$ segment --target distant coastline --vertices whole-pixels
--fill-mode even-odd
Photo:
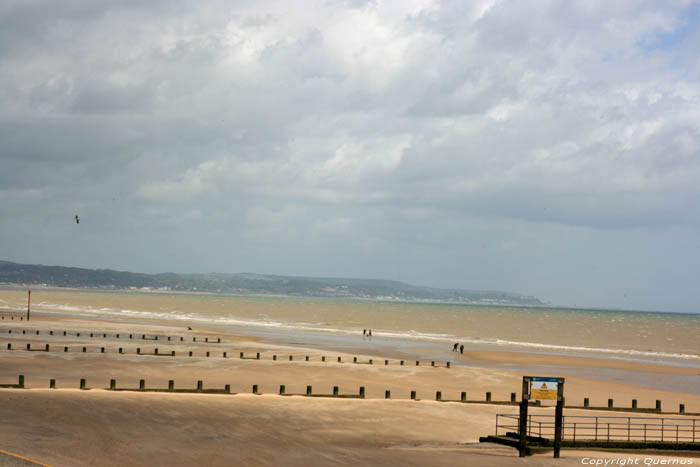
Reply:
[[[490,306],[530,306],[545,307],[549,304],[535,297],[508,292],[456,289],[444,289],[412,285],[396,281],[374,279],[328,278],[271,275],[241,273],[177,274],[173,273],[149,274],[103,269],[91,269],[56,266],[34,265],[0,261],[0,285],[13,286],[38,286],[58,288],[115,291],[119,290],[164,293],[196,293],[253,296],[280,296],[370,300],[391,302],[440,303]]]

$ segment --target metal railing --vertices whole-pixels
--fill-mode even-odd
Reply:
[[[604,441],[657,441],[674,443],[700,443],[700,419],[692,418],[642,417],[608,416],[577,416],[563,416],[562,439],[574,442],[587,440]],[[527,426],[527,436],[554,439],[554,415],[528,415]],[[519,432],[519,414],[496,414],[496,436],[504,435],[508,432]]]

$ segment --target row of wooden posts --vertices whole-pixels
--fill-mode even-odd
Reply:
[[[159,335],[151,335],[141,334],[141,340],[152,340],[159,341]],[[101,332],[99,333],[90,332],[89,335],[90,338],[97,337],[108,338],[108,333]],[[211,342],[208,337],[205,337],[203,343],[221,343],[221,338],[216,338],[215,342],[212,337]],[[55,334],[53,330],[48,331],[48,335],[54,335],[61,336],[60,331]],[[185,340],[184,336],[175,336],[175,338],[179,337],[179,342],[184,342]],[[62,336],[70,336],[66,330],[62,331]],[[81,337],[81,332],[75,332],[75,337]],[[134,339],[134,333],[129,333],[129,339]],[[121,335],[120,333],[114,334],[115,338],[119,339]],[[166,341],[171,341],[171,336],[160,336],[168,339]],[[35,335],[40,335],[40,330],[35,330]],[[197,342],[197,337],[192,337],[192,342]],[[23,328],[22,333],[24,335],[28,333]],[[12,329],[8,329],[8,334],[12,334]],[[87,337],[87,333],[83,333],[83,337]],[[137,332],[136,339],[139,339]],[[200,336],[200,338],[200,344],[202,341]]]
[[[165,353],[159,352],[159,348],[154,348],[153,353],[142,353],[140,347],[135,349],[137,355],[173,356],[177,356],[174,350]],[[27,342],[25,351],[50,352],[50,345],[45,343],[43,347],[37,348],[36,345],[33,349],[31,344]],[[246,356],[244,352],[240,352],[239,359],[248,359],[261,360],[261,352],[256,352],[255,356]],[[369,359],[366,361],[358,361],[358,357],[353,357],[353,363],[358,364],[365,364],[374,365],[374,359]],[[18,348],[13,349],[12,343],[7,343],[7,350],[22,350]],[[126,354],[123,347],[118,347],[118,354]],[[63,352],[69,352],[69,346],[63,346]],[[228,354],[225,350],[222,354],[222,358],[228,358]],[[288,361],[294,361],[294,355],[288,355]],[[87,347],[82,345],[82,353],[87,353]],[[338,356],[337,360],[338,364],[343,362],[342,357]],[[278,359],[276,354],[272,354],[272,360],[275,361]],[[389,359],[384,359],[384,366],[389,365]],[[105,353],[105,347],[100,347],[100,353]],[[436,367],[436,361],[431,361],[431,367]],[[304,360],[309,363],[310,357],[306,355]],[[194,356],[192,351],[188,351],[188,357]],[[206,357],[210,357],[212,352],[206,351]],[[326,356],[322,356],[321,361],[326,363]],[[400,360],[399,365],[404,367],[404,360]],[[445,368],[450,368],[450,362],[446,362]],[[420,366],[420,361],[415,361],[416,366]]]
[[[226,384],[223,389],[203,389],[203,381],[197,380],[197,389],[175,389],[174,380],[169,380],[168,389],[146,388],[145,379],[139,379],[139,389],[127,388],[118,388],[115,379],[110,379],[109,390],[118,391],[163,392],[198,393],[231,394],[230,384]],[[365,386],[360,386],[358,394],[340,394],[338,386],[333,386],[332,394],[314,393],[311,385],[307,385],[305,394],[298,394],[286,393],[286,385],[280,385],[278,394],[283,396],[300,395],[319,397],[365,398]],[[479,403],[484,403],[502,405],[517,405],[516,393],[510,393],[510,401],[493,401],[491,392],[486,392],[484,400],[467,400],[467,392],[461,392],[459,400],[442,399],[442,391],[436,391],[435,401],[448,402]],[[632,411],[643,411],[653,413],[661,413],[661,401],[656,399],[656,407],[652,409],[638,409],[637,404],[637,399],[632,399]],[[613,404],[613,399],[608,399],[608,407],[590,407],[588,398],[585,398],[583,407],[568,407],[572,408],[584,408],[596,410],[614,409]],[[19,375],[18,384],[0,384],[0,388],[12,388],[25,389],[25,375]],[[87,391],[86,379],[81,377],[79,389]],[[259,386],[255,383],[252,387],[252,394],[262,394],[259,390]],[[410,400],[418,400],[417,391],[410,390]],[[50,379],[49,388],[56,389],[56,379]],[[685,404],[680,403],[678,413],[685,414]],[[391,390],[385,390],[385,399],[391,399]],[[529,403],[535,406],[540,406],[539,401]],[[631,411],[629,409],[617,408],[617,410]]]

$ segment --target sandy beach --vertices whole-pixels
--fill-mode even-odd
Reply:
[[[0,384],[11,384],[24,374],[26,389],[0,389],[3,449],[54,466],[91,465],[451,465],[469,460],[468,465],[551,465],[551,454],[519,459],[514,448],[478,444],[479,437],[494,434],[496,413],[517,414],[517,406],[484,404],[488,391],[493,401],[509,401],[512,393],[518,393],[523,372],[453,363],[448,369],[445,361],[401,361],[391,356],[368,354],[360,342],[355,352],[339,352],[270,343],[252,336],[204,329],[34,314],[30,321],[0,320]],[[566,377],[567,406],[581,406],[586,396],[592,407],[605,407],[612,397],[616,407],[629,407],[635,398],[640,408],[650,408],[661,399],[663,411],[677,414],[681,402],[688,413],[700,412],[700,395],[582,377]],[[599,368],[658,374],[662,378],[667,372],[697,379],[697,369],[617,361],[504,352],[468,354],[463,357],[478,364],[542,364],[572,368]],[[143,378],[146,388],[166,388],[172,379],[176,389],[195,388],[200,380],[204,389],[222,389],[229,384],[231,394],[183,394],[108,390],[112,378],[118,388],[136,389]],[[308,385],[315,394],[330,395],[336,385],[340,394],[357,395],[364,386],[365,399],[304,397]],[[571,449],[557,465],[578,465],[585,454]],[[566,414],[612,414],[571,408]],[[532,408],[533,413],[553,414],[552,407]],[[50,345],[50,351],[26,351],[27,343],[35,350]],[[472,403],[448,402],[459,401],[462,391]],[[78,390],[81,377],[89,390]],[[55,380],[56,389],[48,389],[50,378]],[[288,396],[279,396],[281,384]],[[439,390],[443,401],[434,400]],[[255,384],[260,395],[251,394]],[[409,399],[413,390],[418,400]]]

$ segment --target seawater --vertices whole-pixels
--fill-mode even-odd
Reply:
[[[446,349],[456,342],[463,343],[469,349],[527,351],[680,364],[700,368],[700,314],[691,314],[604,310],[484,306],[390,302],[282,297],[262,297],[131,292],[105,292],[41,289],[32,291],[32,310],[47,313],[100,317],[108,319],[155,320],[265,335],[293,335],[316,336],[319,340],[355,338],[362,335],[362,329],[372,329],[373,336],[388,345],[444,345]],[[0,308],[26,311],[26,291],[0,290]]]

